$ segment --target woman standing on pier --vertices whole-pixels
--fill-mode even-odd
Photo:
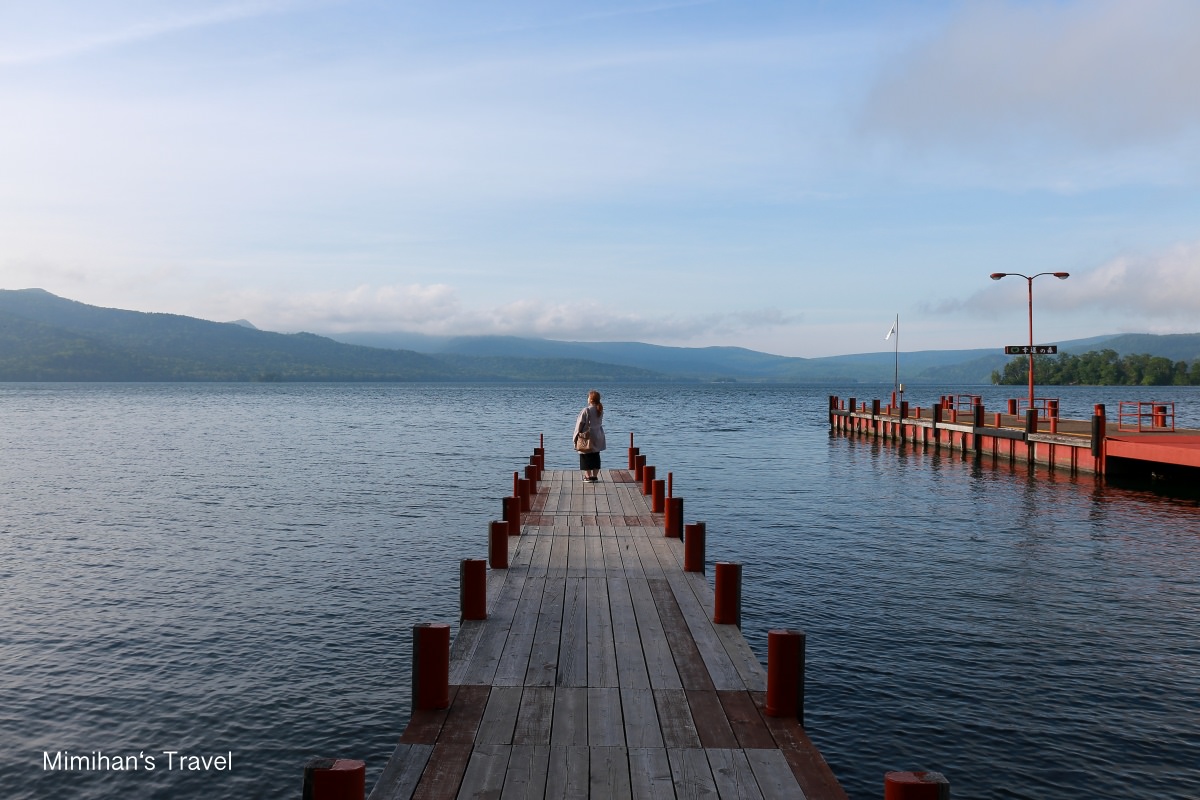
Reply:
[[[596,482],[601,465],[600,451],[604,450],[606,445],[603,427],[603,406],[600,393],[593,389],[588,396],[588,404],[580,413],[574,430],[574,439],[578,450],[581,435],[590,440],[585,448],[579,450],[580,468],[584,473],[584,481]]]

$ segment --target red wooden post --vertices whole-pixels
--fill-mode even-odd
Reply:
[[[652,465],[647,465],[643,467],[642,476],[642,492],[644,496],[650,496],[652,492],[652,487],[655,477],[656,468]]]
[[[698,572],[703,573],[705,569],[705,550],[706,528],[705,522],[699,522],[685,525],[684,546],[684,572]]]
[[[522,478],[517,480],[517,495],[520,499],[520,507],[522,512],[529,512],[531,508],[530,486],[527,480]]]
[[[796,717],[803,726],[804,694],[805,636],[803,631],[791,629],[777,629],[768,632],[768,671],[766,700],[764,709],[769,717]]]
[[[717,624],[731,624],[740,626],[742,564],[738,562],[715,562],[714,612],[713,622]]]
[[[885,773],[884,800],[950,800],[949,781],[940,773],[920,771],[910,772],[897,771]]]
[[[509,526],[507,522],[499,520],[493,520],[489,527],[489,558],[490,566],[494,569],[505,569],[509,567],[508,554],[508,544]]]
[[[450,625],[438,623],[421,623],[413,626],[412,709],[440,709],[449,707],[449,677]]]
[[[647,458],[644,454],[640,454],[635,455],[634,476],[636,482],[642,482],[643,470],[645,466]]]
[[[482,620],[487,618],[486,604],[487,600],[486,586],[487,576],[486,570],[487,562],[483,559],[463,559],[460,563],[460,620]]]
[[[302,793],[303,800],[363,800],[365,793],[365,762],[358,760],[322,758],[311,758],[305,766]]]
[[[525,478],[529,485],[531,494],[536,494],[538,491],[538,484],[540,477],[536,465],[530,464],[525,467]]]
[[[665,513],[665,481],[660,479],[652,481],[652,513]]]
[[[670,538],[680,538],[683,532],[684,527],[683,522],[683,497],[671,497],[666,500],[666,511],[664,517],[664,536]]]

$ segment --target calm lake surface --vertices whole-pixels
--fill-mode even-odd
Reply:
[[[411,625],[457,619],[457,560],[485,556],[487,525],[543,432],[549,468],[571,468],[570,428],[589,386],[360,385],[0,384],[0,784],[7,798],[296,798],[309,755],[364,758],[372,786],[408,718]],[[930,769],[945,772],[958,798],[1200,798],[1200,509],[1194,499],[922,450],[830,434],[826,416],[827,396],[882,397],[891,387],[677,386],[603,386],[610,467],[623,467],[629,431],[661,475],[671,470],[689,520],[706,520],[709,559],[744,563],[744,633],[764,660],[767,629],[796,626],[808,632],[807,728],[853,798],[878,798],[887,769]],[[1195,388],[1107,389],[1060,389],[1063,416],[1085,418],[1095,402],[1175,401],[1178,424],[1200,428],[1200,392]],[[59,754],[129,758],[138,771],[47,769]],[[926,407],[951,388],[917,387],[906,399]],[[1023,388],[978,387],[990,409]]]

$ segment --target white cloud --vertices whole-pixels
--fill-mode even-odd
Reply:
[[[373,286],[360,286],[348,291],[326,291],[282,295],[260,291],[229,293],[209,305],[217,310],[202,313],[192,310],[182,312],[213,319],[246,318],[260,328],[284,332],[305,331],[334,334],[355,331],[393,332],[400,331],[439,335],[510,335],[572,340],[632,340],[687,344],[699,338],[776,330],[797,324],[801,318],[776,309],[704,314],[653,314],[615,309],[596,302],[551,302],[540,299],[528,299],[487,307],[464,306],[454,288],[445,284]]]
[[[919,150],[956,146],[972,152],[997,146],[1019,150],[1040,139],[1104,150],[1171,142],[1194,132],[1200,124],[1200,105],[1196,101],[1196,80],[1200,73],[1200,47],[1196,46],[1195,31],[1200,30],[1200,5],[1189,0],[1099,0],[1092,2],[1045,3],[984,2],[969,4],[932,39],[885,68],[865,111],[868,130]]]
[[[1054,312],[1054,317],[1038,317],[1044,323],[1065,315],[1095,318],[1094,333],[1111,332],[1116,329],[1163,332],[1194,332],[1200,329],[1200,242],[1179,244],[1163,252],[1139,255],[1121,255],[1091,269],[1073,271],[1067,280],[1060,282],[1048,276],[1034,279],[1035,312]],[[962,300],[948,299],[921,305],[922,312],[933,315],[966,314],[978,318],[994,318],[1025,310],[1029,285],[1018,277],[1010,277],[985,287]]]

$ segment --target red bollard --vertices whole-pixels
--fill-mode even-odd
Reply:
[[[705,549],[706,527],[703,521],[685,525],[684,546],[684,572],[698,572],[703,573],[705,569]]]
[[[487,602],[487,562],[483,559],[463,559],[460,563],[460,620],[482,620],[487,618],[486,606]]]
[[[529,485],[531,495],[538,492],[539,475],[536,465],[531,464],[525,467],[525,479]]]
[[[539,470],[539,474],[545,470],[545,456],[543,447],[535,448],[534,456],[537,460],[537,465]]]
[[[673,497],[673,473],[669,471],[667,475],[667,490],[666,495],[668,498]]]
[[[647,458],[644,454],[639,454],[635,456],[634,474],[635,482],[641,482],[643,478],[643,471],[646,464]]]
[[[449,707],[450,625],[437,623],[422,623],[413,626],[412,709],[440,709]]]
[[[305,766],[302,793],[303,800],[363,800],[365,793],[365,762],[360,760],[321,758],[311,758]]]
[[[884,800],[949,800],[950,795],[949,782],[941,773],[921,771],[909,772],[898,771],[885,773]]]
[[[1002,428],[1002,415],[1000,412],[996,412],[994,416],[994,427],[998,428]]]
[[[515,471],[513,473],[513,487],[512,496],[519,497],[520,493],[519,485],[521,480],[519,472]]]
[[[509,567],[508,554],[508,544],[509,526],[507,522],[493,519],[489,527],[489,564],[494,569],[505,569]]]
[[[523,513],[531,511],[531,503],[529,482],[525,479],[518,479],[517,484],[517,495],[520,499],[520,506]]]
[[[683,498],[679,497],[671,497],[666,499],[666,508],[664,516],[664,536],[670,538],[680,538],[683,532],[684,525],[683,520]]]
[[[652,465],[647,465],[643,467],[642,476],[642,492],[644,496],[650,496],[652,493],[652,486],[655,479],[656,468]]]
[[[661,479],[657,479],[652,482],[652,513],[665,513],[665,481]]]
[[[628,469],[631,471],[635,471],[637,458],[639,454],[639,448],[635,447],[630,447],[628,450]]]
[[[803,631],[791,629],[777,629],[768,632],[768,662],[767,691],[764,709],[769,717],[796,717],[803,727],[804,699],[805,636]]]
[[[714,612],[713,622],[717,624],[731,624],[740,626],[742,564],[738,562],[715,562]]]
[[[519,497],[512,496],[503,498],[502,511],[502,519],[509,523],[509,531],[511,535],[518,535],[520,532],[521,516],[521,505]]]
[[[1018,403],[1017,399],[1013,398],[1007,399],[1007,414],[1015,416],[1018,412],[1018,408],[1017,410]]]

